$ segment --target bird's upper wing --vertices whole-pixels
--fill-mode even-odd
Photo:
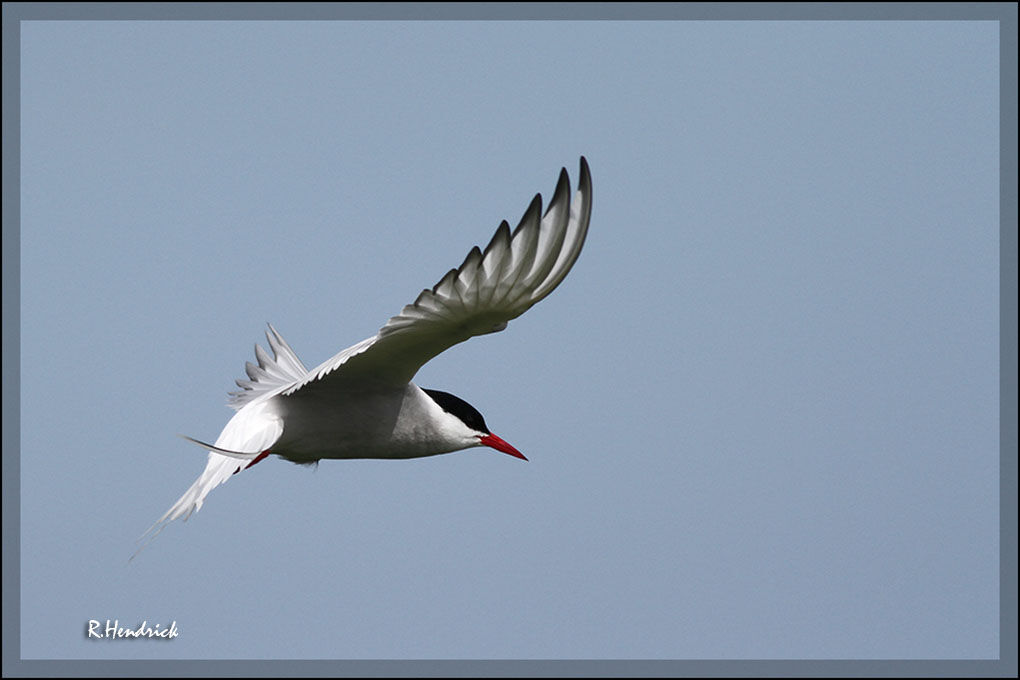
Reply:
[[[509,321],[519,316],[554,290],[570,270],[581,251],[589,225],[592,203],[591,179],[586,160],[581,157],[578,189],[572,198],[567,171],[563,169],[550,203],[543,215],[541,195],[536,195],[516,228],[511,232],[506,220],[501,224],[485,249],[473,247],[460,267],[451,270],[431,289],[423,290],[416,300],[387,322],[377,334],[337,354],[279,393],[284,395],[376,385],[389,386],[406,384],[428,360],[450,347],[474,336],[503,330]]]

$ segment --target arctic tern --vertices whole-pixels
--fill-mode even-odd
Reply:
[[[236,410],[213,445],[184,437],[209,451],[206,467],[197,480],[146,533],[151,539],[170,522],[198,511],[212,489],[272,454],[296,463],[314,463],[323,459],[409,459],[483,446],[526,460],[519,451],[489,430],[482,415],[463,399],[439,390],[421,388],[410,381],[427,361],[450,347],[478,335],[498,332],[559,286],[578,258],[587,234],[592,206],[591,178],[586,160],[581,156],[578,189],[572,196],[567,171],[563,168],[548,206],[543,214],[541,194],[536,194],[513,232],[504,220],[484,250],[474,246],[460,266],[446,273],[433,288],[425,290],[373,336],[355,344],[309,371],[272,325],[266,333],[272,356],[255,344],[256,365],[246,362],[247,379],[236,381],[241,390],[230,394],[229,405]]]

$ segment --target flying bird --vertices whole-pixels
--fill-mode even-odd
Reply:
[[[421,388],[411,381],[420,368],[434,356],[472,337],[504,330],[509,323],[552,292],[570,271],[585,242],[592,205],[592,187],[587,161],[581,156],[578,190],[572,195],[567,170],[563,168],[548,206],[543,213],[541,194],[536,194],[513,232],[504,220],[484,250],[474,246],[460,266],[449,271],[430,289],[426,289],[374,335],[348,348],[309,371],[271,324],[266,335],[272,356],[256,343],[257,365],[246,362],[247,379],[236,381],[241,390],[230,394],[229,405],[236,410],[213,445],[184,437],[209,451],[206,467],[197,480],[146,533],[151,539],[170,522],[198,511],[212,489],[271,455],[306,465],[324,459],[410,459],[484,446],[527,461],[517,449],[490,431],[482,415],[465,400],[443,391]]]

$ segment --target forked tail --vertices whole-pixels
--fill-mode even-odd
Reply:
[[[257,463],[269,455],[270,449],[283,433],[283,422],[271,398],[273,391],[301,379],[306,373],[305,367],[271,324],[266,334],[273,356],[256,344],[255,349],[258,366],[247,362],[246,369],[249,380],[237,382],[243,391],[231,394],[230,405],[237,410],[213,445],[188,437],[183,437],[209,451],[207,466],[200,476],[160,519],[155,522],[139,539],[142,543],[132,556],[131,560],[172,521],[181,517],[185,520],[201,508],[206,497],[215,487],[227,481],[232,475]]]
[[[283,430],[282,421],[272,414],[268,405],[258,404],[238,412],[231,420],[218,439],[215,446],[188,437],[184,438],[210,451],[205,470],[187,490],[139,539],[142,543],[132,556],[131,560],[160,533],[167,524],[179,518],[187,519],[202,507],[205,499],[214,488],[226,482],[232,475],[257,463],[269,455],[271,446],[279,437]],[[251,449],[247,453],[242,449]]]

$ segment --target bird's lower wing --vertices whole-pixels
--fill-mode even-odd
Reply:
[[[230,393],[228,403],[232,408],[239,410],[249,403],[271,395],[283,388],[303,379],[309,372],[287,343],[270,323],[266,335],[269,345],[273,353],[272,357],[259,345],[255,344],[255,354],[258,365],[246,362],[245,368],[247,379],[234,381],[242,390]]]
[[[345,350],[311,371],[303,378],[281,392],[285,397],[299,391],[341,388],[368,384],[399,385],[410,381],[423,364],[449,347],[475,336],[503,330],[509,321],[519,316],[554,290],[573,266],[583,246],[589,225],[592,202],[591,178],[586,161],[581,157],[578,189],[572,198],[567,171],[563,169],[549,205],[543,215],[541,195],[536,195],[516,228],[511,232],[507,221],[502,223],[484,250],[474,247],[460,266],[449,271],[433,288],[424,290],[415,301],[389,320],[376,335]]]

